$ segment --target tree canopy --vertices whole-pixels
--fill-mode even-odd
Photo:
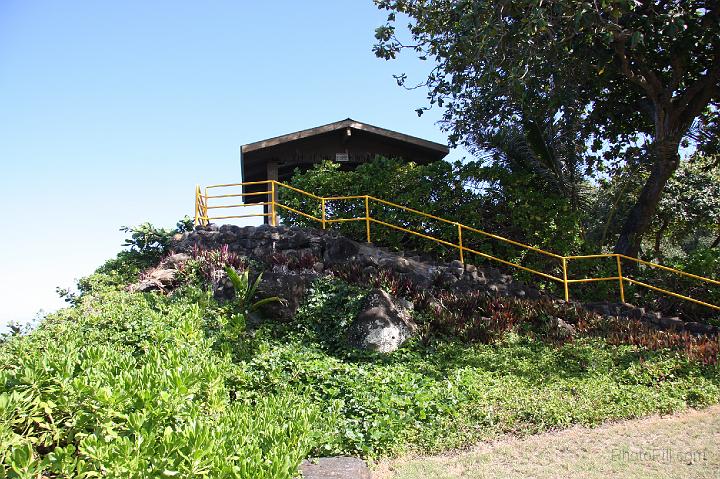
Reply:
[[[540,124],[551,122],[568,130],[570,125],[584,142],[583,158],[589,171],[612,168],[637,161],[649,175],[626,219],[615,248],[619,252],[636,256],[643,235],[649,231],[665,186],[680,164],[679,149],[683,141],[691,140],[711,149],[717,128],[717,103],[720,99],[720,2],[711,0],[648,2],[644,1],[527,0],[490,2],[473,0],[374,0],[378,7],[389,11],[387,22],[376,30],[375,54],[391,60],[404,48],[416,52],[420,59],[434,61],[434,68],[419,86],[427,87],[429,104],[419,109],[419,113],[435,105],[444,109],[442,126],[450,132],[450,142],[480,149],[491,147],[490,139],[506,127],[527,129],[529,122]],[[398,14],[409,17],[407,41],[397,32]],[[399,74],[397,83],[407,86],[408,77]]]

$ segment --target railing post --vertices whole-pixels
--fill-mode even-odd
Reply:
[[[617,265],[618,271],[619,284],[621,301],[623,303],[625,303],[624,285],[624,281],[622,273],[621,263],[621,259],[619,254],[616,254]]]
[[[271,180],[271,225],[273,226],[277,226],[276,209],[275,203],[276,189],[275,180]]]
[[[321,198],[321,204],[322,212],[321,210],[322,225],[322,229],[326,229],[326,216],[325,197]]]
[[[202,195],[201,196],[201,204],[203,212],[203,218],[201,218],[201,223],[204,225],[208,225],[210,220],[209,221],[208,206],[208,189],[209,188],[205,187],[204,192],[204,199]]]
[[[459,243],[459,249],[460,263],[464,263],[463,241],[462,234],[462,225],[459,223],[457,223]]]
[[[569,301],[569,293],[567,275],[567,258],[563,257],[562,260],[563,274],[564,296],[565,301]]]
[[[371,243],[370,223],[369,204],[369,196],[365,194],[365,205],[366,217],[365,216],[366,223],[366,235],[367,243]]]
[[[195,207],[194,226],[198,226],[199,222],[200,210],[200,186],[196,184],[195,199]]]

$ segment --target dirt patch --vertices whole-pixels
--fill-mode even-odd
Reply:
[[[630,478],[659,478],[720,479],[720,405],[701,410],[692,410],[669,416],[658,416],[607,424],[593,429],[576,426],[562,431],[540,434],[524,438],[507,437],[490,443],[483,443],[466,452],[438,456],[401,458],[380,463],[373,474],[375,479],[415,479],[426,478],[449,479],[466,478],[470,479],[491,478],[535,478],[540,479],[578,477],[587,479]]]

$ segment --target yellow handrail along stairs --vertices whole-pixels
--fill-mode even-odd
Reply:
[[[565,256],[553,253],[481,230],[368,195],[360,195],[329,197],[321,197],[280,182],[272,180],[206,186],[203,191],[198,185],[195,192],[195,225],[208,225],[210,221],[254,217],[267,217],[270,224],[276,226],[278,208],[297,214],[317,222],[325,229],[328,224],[355,221],[365,221],[366,241],[371,243],[371,224],[373,223],[415,235],[458,250],[459,260],[465,262],[466,255],[470,253],[560,283],[563,287],[565,300],[569,300],[569,285],[576,283],[584,283],[606,281],[618,281],[620,301],[625,302],[624,283],[632,284],[720,311],[720,306],[642,282],[623,274],[623,261],[632,262],[694,279],[715,286],[720,286],[720,281],[692,274],[669,267],[620,254],[604,254]],[[562,277],[543,272],[472,249],[463,243],[463,232],[474,233],[541,254],[558,261],[562,269]],[[452,225],[457,228],[457,243],[438,238],[372,217],[370,203],[384,205],[399,209],[408,213]],[[617,272],[615,276],[568,279],[568,263],[573,260],[596,259],[614,258]],[[293,208],[278,201],[278,192],[282,189],[291,190],[318,202],[321,208],[321,217],[319,218]],[[351,218],[328,218],[326,205],[331,202],[345,200],[364,200],[365,216]],[[234,214],[230,215],[210,216],[210,210],[235,209],[250,206],[264,206],[264,212],[240,215]],[[210,201],[226,198],[241,198],[243,202],[236,204],[220,204],[210,205]],[[264,195],[268,200],[254,203],[244,203],[244,197]],[[266,191],[250,192],[243,192],[245,186],[267,185]],[[233,191],[233,193],[209,194],[223,191]],[[241,192],[236,192],[239,186]]]

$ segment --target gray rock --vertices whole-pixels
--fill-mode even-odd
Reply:
[[[453,274],[450,272],[446,270],[441,274],[440,279],[441,284],[446,288],[451,286],[458,282],[459,280],[458,276]]]
[[[646,313],[645,309],[640,307],[635,308],[635,307],[627,311],[626,316],[631,319],[634,319],[638,320],[642,318]]]
[[[358,458],[348,457],[331,457],[329,458],[322,458],[303,461],[300,467],[303,479],[371,479],[371,474],[369,469],[364,461]]]
[[[235,299],[235,293],[234,286],[224,270],[215,270],[212,274],[211,282],[214,298],[219,301],[229,301]]]
[[[173,268],[162,268],[158,267],[146,272],[141,280],[127,287],[128,291],[133,292],[147,292],[155,290],[164,291],[170,288],[173,284],[176,278],[177,270]]]
[[[417,326],[412,319],[409,310],[399,301],[384,291],[376,288],[368,294],[364,301],[362,310],[350,326],[347,333],[348,344],[352,347],[386,353],[394,351],[398,348],[417,331]]]
[[[717,334],[718,328],[712,325],[703,323],[693,322],[688,322],[683,326],[690,332],[694,334],[705,335],[713,334]]]
[[[527,298],[535,300],[535,299],[539,299],[542,295],[540,291],[537,289],[532,287],[528,287],[525,291],[527,296]]]
[[[242,232],[242,228],[240,226],[228,224],[226,224],[219,227],[219,231],[222,233],[228,234],[233,236],[237,236]]]
[[[378,262],[378,266],[381,268],[388,269],[404,273],[413,271],[411,263],[408,259],[398,256],[388,256],[381,258]]]
[[[159,266],[160,268],[171,269],[180,269],[186,262],[190,260],[190,255],[183,253],[176,253],[168,256],[162,260]]]
[[[659,324],[661,328],[666,329],[670,329],[677,330],[682,329],[684,325],[684,321],[677,317],[663,317],[659,319]]]
[[[266,271],[263,276],[257,292],[259,297],[263,298],[276,296],[283,301],[269,303],[262,306],[261,311],[264,315],[271,319],[276,319],[282,321],[288,321],[293,318],[304,298],[309,285],[313,278],[309,275],[298,274],[293,272],[273,271]]]
[[[565,339],[570,338],[575,336],[576,330],[574,326],[564,321],[563,319],[554,317],[555,318],[551,318],[550,324],[554,335],[560,338]]]
[[[359,251],[359,244],[342,236],[328,236],[325,237],[325,245],[323,258],[325,262],[330,264],[339,263],[345,263],[354,260]]]
[[[511,293],[514,297],[521,298],[527,297],[526,296],[527,294],[525,290],[523,289],[514,289],[516,290],[512,290]]]

